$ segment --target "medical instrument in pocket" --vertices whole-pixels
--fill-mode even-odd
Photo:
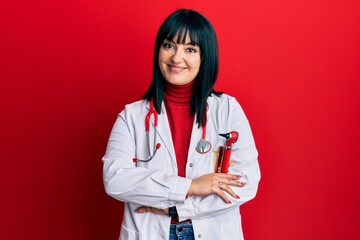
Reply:
[[[217,161],[217,166],[215,170],[218,173],[226,173],[228,172],[228,168],[230,164],[230,159],[231,155],[232,145],[237,141],[238,137],[238,132],[236,131],[231,131],[231,132],[223,134],[218,134],[221,136],[225,138],[227,140],[226,141],[225,145],[220,147]]]

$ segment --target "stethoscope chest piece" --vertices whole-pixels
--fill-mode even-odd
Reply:
[[[197,145],[195,148],[197,152],[201,154],[205,154],[209,152],[212,147],[212,146],[210,142],[206,140],[206,131],[207,125],[205,124],[202,128],[202,136]]]
[[[206,140],[203,138],[201,138],[198,143],[195,149],[196,149],[197,152],[201,154],[204,154],[210,151],[211,147],[212,147],[210,142]]]

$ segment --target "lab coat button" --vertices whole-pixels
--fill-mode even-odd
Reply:
[[[193,163],[191,163],[190,162],[189,167],[193,167]]]
[[[201,238],[203,236],[200,234],[198,234],[198,238]]]

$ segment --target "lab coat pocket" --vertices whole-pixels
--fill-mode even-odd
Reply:
[[[212,153],[210,161],[211,165],[210,167],[212,168],[212,172],[218,172],[218,165],[220,160],[219,158],[219,154],[220,146],[221,148],[224,144],[224,141],[220,140],[218,140],[212,151]]]
[[[215,172],[214,171],[214,156],[213,151],[211,151],[207,153],[198,157],[195,161],[196,166],[198,166],[196,169],[196,177]]]
[[[121,227],[120,236],[119,240],[139,240],[141,239],[141,235],[140,232],[139,232],[132,230],[131,230],[127,228],[123,225]]]

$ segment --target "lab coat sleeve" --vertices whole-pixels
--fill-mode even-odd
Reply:
[[[133,160],[135,153],[134,127],[132,123],[128,123],[129,115],[125,109],[118,117],[111,132],[103,162],[103,179],[106,193],[118,200],[125,202],[131,202],[141,205],[163,209],[167,208],[185,200],[188,190],[190,186],[191,180],[173,175],[168,174],[165,170],[152,170],[141,167],[135,167]]]
[[[237,130],[239,134],[239,139],[233,146],[231,158],[231,164],[229,168],[229,173],[241,176],[239,181],[247,183],[244,187],[235,187],[231,186],[232,189],[241,199],[235,199],[226,193],[226,194],[232,203],[230,204],[226,203],[218,196],[214,194],[203,197],[194,196],[190,196],[183,202],[176,205],[180,220],[181,221],[187,219],[201,219],[216,216],[233,208],[237,208],[244,203],[254,198],[258,188],[258,184],[260,180],[260,171],[257,158],[258,154],[255,145],[249,123],[240,105],[234,98],[230,98],[229,102],[225,106],[225,110],[228,106],[227,114],[223,115],[228,119],[222,119],[221,122],[228,122],[228,127],[227,131]]]

